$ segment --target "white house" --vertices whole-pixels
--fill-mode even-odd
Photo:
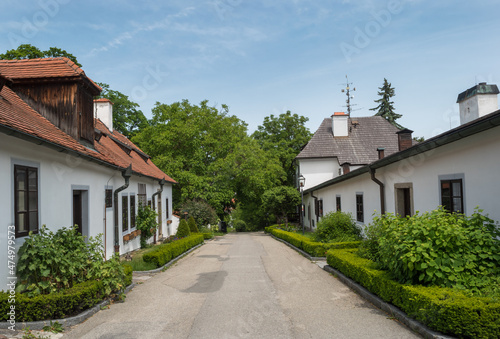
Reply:
[[[500,221],[500,211],[496,194],[500,189],[498,174],[500,166],[500,114],[496,97],[499,92],[497,86],[481,83],[460,94],[457,101],[460,105],[461,126],[407,148],[403,147],[389,155],[379,153],[379,158],[354,170],[305,188],[304,192],[306,211],[305,221],[307,226],[312,225],[311,220],[318,220],[322,215],[332,211],[340,210],[351,213],[361,226],[370,224],[374,213],[390,212],[404,216],[413,214],[417,211],[430,211],[442,204],[449,211],[461,212],[470,215],[477,205],[494,220]],[[322,207],[320,211],[310,208],[316,203]],[[481,107],[486,102],[487,108]],[[372,145],[374,153],[376,145]],[[402,130],[398,135],[406,132]]]
[[[298,176],[302,175],[306,179],[304,188],[306,191],[332,179],[343,176],[370,163],[384,156],[390,155],[412,146],[411,130],[406,129],[400,130],[380,116],[360,117],[351,117],[343,112],[336,112],[330,118],[324,119],[322,123],[311,139],[301,152],[296,156]],[[316,198],[313,190],[305,199],[305,226],[314,227],[316,223],[323,214],[323,200]]]
[[[136,225],[136,215],[139,203],[152,204],[158,214],[159,230],[155,236],[156,240],[173,234],[177,231],[172,226],[172,186],[176,182],[155,166],[149,157],[123,135],[112,129],[112,103],[105,99],[92,100],[101,90],[82,70],[67,58],[48,58],[43,59],[0,61],[0,174],[0,225],[0,251],[5,259],[8,252],[8,239],[15,237],[15,247],[17,251],[30,231],[36,234],[42,225],[46,225],[51,231],[77,224],[82,235],[89,236],[103,235],[103,243],[107,259],[115,253],[123,254],[141,247]],[[7,285],[9,273],[6,263],[0,269],[0,289]]]

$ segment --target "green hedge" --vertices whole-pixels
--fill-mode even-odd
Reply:
[[[326,243],[314,242],[309,238],[305,236],[299,234],[278,229],[279,225],[273,225],[275,226],[266,227],[265,231],[287,242],[304,251],[314,257],[325,257],[327,250],[332,249],[353,248],[357,248],[361,242],[359,241],[348,242],[330,243]]]
[[[211,233],[202,233],[205,240],[208,240],[214,238],[214,235]]]
[[[184,238],[180,239],[176,241],[156,246],[149,251],[145,252],[143,256],[143,261],[155,264],[158,268],[164,265],[174,258],[199,244],[203,243],[204,239],[204,234],[195,234]]]
[[[431,328],[446,334],[450,334],[459,337],[488,338],[500,338],[500,302],[492,300],[488,298],[470,297],[459,291],[446,288],[401,284],[392,280],[387,272],[376,269],[375,263],[367,259],[359,257],[356,253],[357,249],[338,249],[327,251],[327,263],[362,285],[370,291],[385,300],[400,308],[410,316]]]
[[[102,282],[96,281],[87,281],[75,285],[71,288],[55,293],[44,295],[39,295],[29,298],[25,294],[15,293],[15,322],[28,321],[35,321],[51,319],[58,319],[74,315],[95,305],[103,300],[103,286]],[[6,292],[1,291],[0,294],[0,321],[7,321],[9,317],[8,313],[12,304],[13,303],[9,303],[10,295]]]

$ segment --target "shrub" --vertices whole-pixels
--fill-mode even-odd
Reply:
[[[398,218],[390,214],[383,216],[375,217],[371,229],[371,238],[363,253],[369,257],[377,259],[381,267],[387,270],[398,282],[447,287],[454,287],[471,290],[477,293],[497,281],[500,273],[500,243],[498,230],[492,220],[480,214],[478,209],[470,218],[460,214],[448,213],[441,208],[422,214],[417,214],[409,218]]]
[[[289,232],[279,229],[279,225],[273,225],[275,226],[266,227],[266,232],[270,233],[276,237],[281,239],[304,251],[312,256],[317,257],[324,257],[327,250],[329,249],[352,248],[357,248],[361,242],[359,241],[346,242],[330,243],[325,243],[315,242],[311,241],[308,237],[293,232]]]
[[[76,284],[89,280],[102,280],[106,295],[123,288],[123,272],[118,260],[112,259],[105,262],[101,236],[89,238],[86,242],[84,237],[79,234],[76,227],[72,228],[62,228],[55,232],[49,231],[44,224],[40,229],[38,234],[30,234],[19,250],[19,261],[17,267],[17,274],[20,282],[17,287],[19,291],[24,292],[31,296],[53,293],[61,289],[70,288]]]
[[[331,212],[327,214],[318,222],[316,231],[315,232],[315,240],[322,242],[340,242],[361,240],[361,230],[357,225],[350,214],[339,211]]]
[[[393,280],[388,272],[377,269],[377,265],[370,260],[357,256],[357,249],[344,249],[342,250],[330,250],[327,254],[327,263],[337,269],[386,301],[391,303],[400,308],[410,316],[435,330],[460,337],[475,338],[497,338],[500,330],[500,303],[490,298],[472,297],[463,292],[447,288],[404,285]]]
[[[174,258],[180,255],[196,245],[203,243],[204,239],[204,234],[197,234],[172,242],[163,244],[155,247],[143,254],[143,258],[144,262],[153,263],[156,267],[160,267],[164,265]]]
[[[199,233],[199,231],[197,227],[196,223],[193,217],[191,215],[188,220],[188,224],[190,231],[190,233]]]
[[[190,230],[188,224],[185,219],[182,219],[179,224],[176,234],[177,238],[182,238],[186,237],[190,235]]]
[[[26,294],[16,293],[15,298],[16,310],[22,310],[16,313],[16,322],[27,321],[35,321],[68,317],[78,313],[95,305],[103,299],[103,282],[92,280],[76,284],[71,288],[61,290],[55,293],[30,297]],[[4,321],[8,320],[10,307],[12,304],[8,302],[11,298],[10,294],[2,291],[0,294],[0,320]]]
[[[233,224],[236,232],[242,232],[246,231],[246,228],[247,226],[244,220],[238,219],[239,220],[235,220]]]
[[[140,238],[140,242],[141,248],[147,248],[147,240],[152,237],[155,233],[158,226],[156,220],[157,214],[151,207],[147,206],[142,206],[140,203],[136,220],[136,225],[137,229],[141,231]]]
[[[188,214],[194,218],[195,222],[198,227],[205,226],[210,224],[213,225],[217,223],[217,216],[215,211],[206,201],[199,199],[195,199],[193,200],[189,200],[182,204],[180,210],[183,211],[188,212]]]

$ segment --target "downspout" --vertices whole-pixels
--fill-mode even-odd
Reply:
[[[384,215],[385,213],[385,188],[383,183],[375,177],[375,169],[374,169],[370,167],[369,168],[371,176],[371,180],[378,184],[380,188],[380,196],[381,214]]]
[[[154,207],[155,205],[155,197],[163,192],[163,187],[165,183],[165,179],[163,178],[159,181],[160,189],[152,195],[152,203]],[[154,237],[154,242],[155,244],[157,240],[156,237],[157,232],[155,232]],[[161,221],[160,219],[159,226],[160,228],[161,226]],[[161,212],[160,210],[160,212],[159,215]]]
[[[317,202],[318,198],[315,196],[313,195],[314,191],[310,191],[312,192],[310,194],[313,199],[314,197],[314,213],[316,217],[316,225],[319,219],[318,214],[315,212],[317,212],[316,205],[317,207]],[[310,230],[312,233],[312,224],[310,224]]]
[[[122,171],[122,175],[125,180],[125,184],[114,191],[114,251],[119,254],[120,250],[119,239],[119,224],[118,219],[119,221],[118,204],[118,194],[129,186],[129,180],[132,174],[132,170],[131,165]]]

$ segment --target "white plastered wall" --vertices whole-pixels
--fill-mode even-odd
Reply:
[[[45,224],[50,230],[55,231],[62,227],[70,227],[73,223],[73,190],[85,190],[86,207],[84,211],[84,218],[86,226],[83,233],[92,236],[103,234],[106,258],[110,258],[114,252],[114,208],[105,208],[105,189],[108,188],[114,191],[125,183],[120,171],[74,156],[53,150],[43,145],[39,145],[0,133],[0,174],[0,212],[0,250],[5,259],[8,249],[7,244],[8,226],[14,225],[14,199],[13,168],[14,164],[38,167],[38,191],[39,227]],[[160,187],[157,180],[135,175],[130,179],[129,188],[119,193],[119,224],[119,232],[120,254],[140,248],[139,236],[127,243],[123,243],[123,235],[135,229],[122,233],[122,195],[138,194],[138,183],[146,184],[146,191],[148,199]],[[164,237],[167,229],[167,220],[172,218],[172,185],[168,183],[163,186],[162,199],[162,224]],[[0,290],[5,289],[8,273],[6,264],[0,267]],[[23,243],[25,238],[17,238],[15,244],[16,252]],[[169,201],[169,216],[166,215],[166,201],[167,197]],[[136,210],[139,204],[136,196]],[[170,226],[172,232],[176,231]]]

